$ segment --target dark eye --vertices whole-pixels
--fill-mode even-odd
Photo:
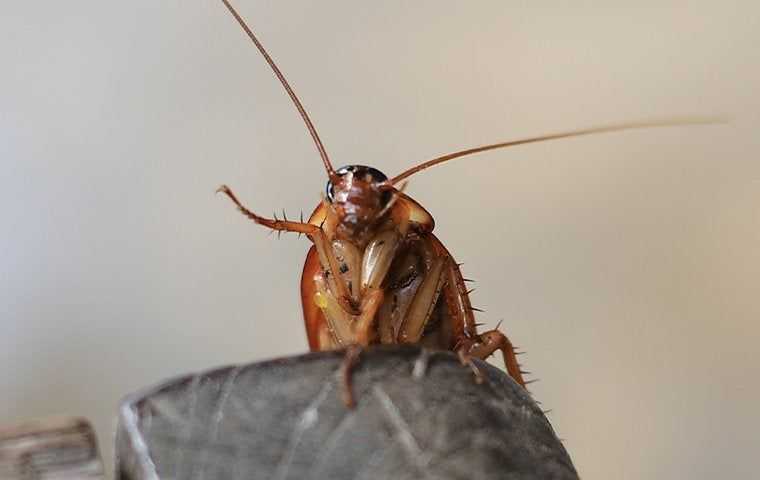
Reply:
[[[361,165],[347,165],[336,170],[336,173],[343,176],[349,173],[352,173],[354,177],[361,178],[369,177],[369,181],[373,183],[379,183],[387,181],[387,176],[375,168]],[[331,181],[328,181],[326,187],[326,196],[331,203],[334,199],[334,186]]]
[[[328,200],[332,203],[334,200],[334,186],[332,182],[333,181],[328,180],[326,187],[326,196]]]

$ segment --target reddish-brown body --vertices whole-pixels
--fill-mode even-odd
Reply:
[[[358,308],[354,315],[346,315],[327,285],[326,279],[330,274],[330,263],[320,258],[319,248],[315,245],[308,251],[301,280],[301,296],[307,335],[311,351],[329,350],[353,345],[392,344],[412,343],[435,349],[459,351],[465,358],[469,355],[484,357],[498,349],[502,351],[508,372],[521,385],[525,384],[512,347],[507,338],[497,330],[478,333],[465,281],[451,254],[433,233],[434,222],[432,217],[419,203],[395,189],[396,201],[383,217],[373,218],[372,225],[361,237],[341,235],[339,211],[326,199],[310,215],[308,224],[318,227],[335,253],[340,280],[345,281],[352,306]],[[371,318],[365,323],[360,322],[362,310],[373,289],[360,279],[364,277],[371,278],[373,270],[380,262],[357,261],[359,257],[368,258],[373,245],[383,242],[393,243],[392,237],[399,239],[388,252],[390,264],[378,285],[378,305],[371,310]],[[359,255],[345,255],[347,242]],[[331,296],[334,308],[330,308],[321,296]]]
[[[444,284],[442,293],[434,305],[432,315],[428,322],[431,326],[424,331],[418,343],[427,347],[446,350],[455,350],[458,339],[474,338],[477,334],[468,293],[457,264],[451,268],[454,280],[453,285]],[[316,291],[314,278],[320,275],[322,270],[319,261],[316,248],[312,246],[307,254],[301,279],[301,295],[305,327],[310,350],[317,351],[334,349],[340,346],[332,337],[325,316],[314,300]],[[440,255],[453,259],[440,241],[431,233],[416,241],[427,242]],[[382,344],[405,343],[391,332],[391,336],[382,337],[378,331],[370,344]],[[391,295],[402,288],[390,286],[385,290]],[[392,302],[388,308],[393,308]]]
[[[401,193],[399,208],[417,211],[425,223],[413,223],[412,232],[400,246],[401,253],[397,254],[388,274],[388,279],[383,286],[386,300],[379,309],[380,323],[389,328],[378,328],[370,343],[403,343],[392,323],[393,299],[405,295],[415,288],[415,284],[427,273],[424,262],[407,261],[404,266],[404,258],[415,256],[415,251],[422,247],[450,260],[451,281],[444,283],[428,322],[429,327],[423,333],[420,343],[442,349],[453,350],[458,340],[466,334],[472,336],[477,334],[468,294],[458,267],[449,253],[433,233],[433,219],[419,204]],[[314,351],[332,349],[343,345],[332,335],[324,314],[313,298],[318,294],[315,279],[323,274],[316,247],[312,247],[307,254],[301,281],[301,294],[305,324],[310,349]],[[308,223],[322,226],[327,216],[326,207],[320,204],[310,217]],[[406,266],[405,271],[398,271]]]

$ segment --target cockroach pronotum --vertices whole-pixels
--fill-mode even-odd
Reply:
[[[301,296],[309,348],[314,351],[348,348],[344,362],[345,379],[344,400],[348,406],[353,405],[350,383],[350,371],[362,347],[377,344],[418,344],[428,348],[458,352],[462,362],[471,366],[479,379],[471,358],[485,359],[498,350],[502,353],[507,372],[523,388],[526,384],[511,341],[499,328],[479,333],[468,291],[458,265],[441,241],[433,233],[434,219],[420,204],[404,193],[404,181],[415,173],[450,160],[486,151],[518,145],[590,134],[656,126],[712,123],[712,120],[688,119],[620,124],[570,131],[487,145],[446,154],[421,163],[391,178],[371,166],[352,165],[334,169],[317,131],[300,101],[280,70],[247,24],[227,0],[222,0],[276,75],[302,118],[314,142],[328,176],[327,188],[322,200],[306,222],[261,217],[243,205],[229,187],[223,185],[217,191],[227,195],[244,215],[255,222],[274,231],[305,234],[313,244],[306,257],[301,282]]]

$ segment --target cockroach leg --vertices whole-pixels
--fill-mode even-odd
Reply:
[[[329,332],[335,341],[335,345],[342,346],[354,343],[355,335],[354,325],[356,316],[350,314],[344,310],[335,296],[328,286],[323,275],[314,276],[314,280],[316,291],[313,300],[317,306],[323,312]]]
[[[347,408],[352,409],[354,408],[356,404],[353,389],[352,379],[353,375],[353,370],[359,362],[361,353],[364,348],[358,344],[352,344],[347,347],[345,354],[341,363],[342,393],[342,398],[343,402]]]
[[[455,319],[454,323],[460,330],[457,335],[466,338],[472,338],[477,335],[477,328],[472,307],[467,290],[464,279],[459,268],[452,257],[448,262],[446,275],[447,279],[447,283],[444,289],[444,296],[449,310],[449,314]],[[439,244],[438,249],[443,250],[443,246]]]
[[[331,334],[338,345],[350,345],[355,343],[367,347],[374,339],[373,335],[377,330],[377,321],[376,314],[384,298],[384,290],[378,288],[368,289],[365,293],[357,315],[350,315],[341,308],[336,298],[328,288],[323,277],[319,276],[314,279],[317,291],[314,301],[323,312]]]
[[[379,288],[371,289],[366,292],[360,308],[361,312],[356,320],[355,327],[355,338],[357,343],[361,346],[368,346],[370,342],[370,334],[376,330],[376,313],[382,303],[384,296],[384,290]]]
[[[282,231],[297,232],[309,235],[314,234],[319,228],[311,224],[277,219],[278,218],[271,219],[260,216],[251,211],[240,202],[230,188],[226,185],[222,185],[217,189],[217,193],[224,193],[238,208],[245,216],[257,223],[273,230]]]
[[[341,306],[349,313],[357,314],[351,304],[351,298],[346,283],[340,280],[338,262],[326,236],[320,227],[309,223],[298,222],[276,219],[271,219],[257,215],[242,204],[227,185],[222,185],[217,189],[217,193],[224,193],[238,208],[241,213],[258,224],[277,231],[295,232],[309,236],[316,246],[323,268],[332,274],[328,280],[330,286],[334,288]]]
[[[361,313],[357,318],[353,328],[354,332],[355,343],[348,345],[341,367],[342,373],[342,395],[343,401],[347,408],[354,408],[356,403],[352,383],[353,370],[358,363],[361,352],[370,342],[370,335],[375,329],[376,317],[376,313],[383,300],[384,292],[382,289],[370,289],[365,294],[361,307]]]
[[[447,257],[438,257],[433,260],[432,264],[423,281],[415,293],[411,304],[401,324],[398,335],[397,341],[400,343],[418,343],[422,335],[425,327],[434,309],[444,285],[446,281],[446,276],[444,272],[446,265],[451,260]]]
[[[477,335],[476,340],[469,349],[469,355],[485,360],[497,350],[502,352],[505,365],[510,376],[519,384],[524,387],[526,386],[517,358],[513,345],[506,335],[497,328]]]

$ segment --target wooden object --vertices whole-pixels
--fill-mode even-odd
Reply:
[[[96,437],[90,424],[83,418],[63,417],[43,420],[37,420],[9,427],[0,428],[0,479],[7,480],[98,480],[104,478],[102,462],[98,451]]]

